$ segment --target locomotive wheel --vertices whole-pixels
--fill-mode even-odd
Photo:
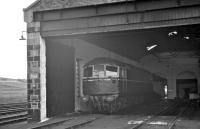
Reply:
[[[122,103],[121,99],[117,101],[116,108],[116,112],[118,112],[122,107]]]
[[[114,113],[118,112],[121,108],[121,102],[122,101],[116,100],[114,101],[110,103],[109,102],[109,106],[108,113]]]
[[[113,106],[116,106],[112,104],[114,103],[111,103],[109,104],[108,113],[113,113],[115,109],[114,110],[115,107]]]
[[[116,111],[118,112],[123,109],[126,108],[127,104],[127,99],[125,98],[121,98],[118,100],[117,101],[116,109],[117,107]]]
[[[91,103],[91,104],[94,109],[94,111],[96,111],[100,113],[107,113],[105,114],[109,113],[110,114],[118,112],[122,109],[126,107],[127,105],[127,99],[122,97],[120,98],[115,99],[115,100],[110,102],[106,101],[100,97],[98,97],[94,99],[93,100]]]

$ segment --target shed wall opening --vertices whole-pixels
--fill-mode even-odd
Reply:
[[[178,79],[176,80],[177,86],[176,84],[177,88],[177,97],[181,99],[189,99],[189,94],[191,93],[195,93],[196,95],[198,91],[197,90],[197,79]]]

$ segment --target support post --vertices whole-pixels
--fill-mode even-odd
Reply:
[[[40,32],[40,23],[38,22],[31,22],[33,23],[28,23],[27,30],[27,61],[28,67],[27,71],[28,87],[28,106],[29,122],[41,121],[45,119],[46,117],[46,51],[45,40],[41,37]]]

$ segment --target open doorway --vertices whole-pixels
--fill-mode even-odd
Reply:
[[[197,84],[197,79],[177,79],[176,82],[177,94],[177,98],[182,99],[189,99],[189,94],[192,93],[198,93]]]

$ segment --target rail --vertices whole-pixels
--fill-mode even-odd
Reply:
[[[143,128],[141,127],[147,125],[152,122],[157,118],[160,116],[167,114],[170,114],[170,112],[174,112],[175,113],[175,117],[169,120],[165,126],[169,127],[167,128],[169,129],[173,129],[175,126],[175,124],[177,120],[188,108],[188,106],[184,108],[180,111],[178,111],[179,106],[180,104],[178,103],[172,106],[169,106],[157,113],[152,116],[149,117],[144,119],[143,121],[138,124],[137,124],[133,126],[133,125],[126,127],[126,129],[136,129]]]
[[[0,104],[0,126],[1,126],[5,125],[19,122],[26,121],[28,117],[27,108],[27,103],[23,102],[25,103],[14,103],[4,104]]]
[[[173,129],[174,128],[177,121],[180,116],[182,116],[182,114],[183,114],[189,109],[189,105],[186,106],[186,107],[182,109],[174,119],[170,122],[169,123],[168,125],[169,129]]]
[[[64,118],[59,119],[61,120],[52,119],[51,121],[51,119],[47,121],[42,123],[38,123],[34,125],[30,126],[29,125],[29,129],[43,129],[54,128],[71,129],[75,129],[79,128],[83,126],[85,126],[100,118],[101,118],[101,116],[89,114],[81,114],[77,116],[72,116],[71,118],[71,116]]]

